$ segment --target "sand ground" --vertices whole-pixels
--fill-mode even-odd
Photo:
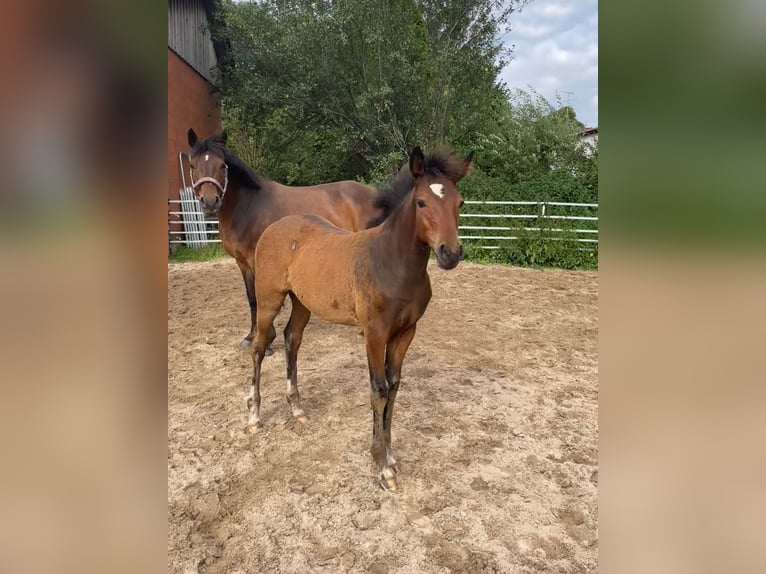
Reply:
[[[241,276],[232,259],[209,262],[168,264],[168,568],[173,573],[373,572],[377,573],[596,572],[598,539],[597,508],[598,464],[597,389],[597,273],[525,269],[464,263],[451,272],[430,268],[434,295],[405,361],[393,422],[393,445],[400,462],[399,491],[391,494],[377,487],[370,453],[371,423],[366,358],[359,330],[311,319],[298,359],[299,385],[309,424],[294,422],[285,399],[285,369],[281,331],[288,319],[286,309],[278,318],[275,354],[265,360],[261,387],[264,428],[254,435],[246,431],[244,400],[252,370],[250,355],[238,346],[250,323]]]

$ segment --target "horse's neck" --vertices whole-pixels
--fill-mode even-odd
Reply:
[[[384,256],[391,261],[391,265],[411,276],[419,276],[424,274],[426,269],[430,252],[430,247],[419,240],[417,236],[416,221],[416,207],[409,195],[400,207],[383,224],[381,229],[380,240],[382,244]]]
[[[238,206],[240,202],[240,186],[236,183],[230,181],[222,200],[218,216],[220,228],[228,228],[232,222]]]
[[[263,188],[256,190],[249,189],[246,184],[238,180],[230,180],[221,205],[221,212],[230,214],[241,208],[244,204],[249,203],[255,198],[266,194],[267,189]]]
[[[252,222],[253,217],[258,215],[259,211],[253,203],[263,201],[268,194],[268,189],[262,188],[256,191],[249,189],[242,182],[235,180],[230,180],[227,190],[222,201],[219,217],[219,223],[224,234],[241,234],[246,230],[242,227]]]

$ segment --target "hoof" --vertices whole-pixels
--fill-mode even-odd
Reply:
[[[387,479],[382,473],[379,478],[379,482],[382,489],[388,491],[396,491],[398,487],[397,483],[396,478],[392,476]]]
[[[303,424],[307,424],[309,420],[307,416],[304,414],[302,415],[300,415],[296,416],[297,421]]]
[[[256,434],[259,430],[263,428],[263,425],[260,419],[253,415],[250,415],[248,422],[248,429],[251,434]]]
[[[264,353],[264,356],[267,357],[273,355],[273,351],[271,348],[267,348]]]

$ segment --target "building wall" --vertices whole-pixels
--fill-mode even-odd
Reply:
[[[213,70],[217,62],[214,48],[208,28],[208,19],[202,0],[168,0],[168,46],[171,48],[204,77],[209,81],[213,81]]]
[[[221,109],[218,101],[210,92],[210,86],[206,80],[170,49],[168,49],[168,167],[169,183],[168,198],[178,199],[181,182],[178,158],[179,151],[188,151],[187,134],[190,127],[194,129],[198,136],[205,138],[221,130]]]
[[[582,137],[581,140],[582,145],[583,145],[587,155],[593,155],[598,148],[598,133],[596,132]]]

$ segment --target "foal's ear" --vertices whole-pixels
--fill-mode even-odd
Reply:
[[[460,175],[459,180],[469,175],[472,169],[474,164],[473,159],[474,153],[472,150],[464,159],[463,165],[463,169]]]
[[[409,167],[411,176],[415,179],[417,179],[423,175],[424,171],[425,158],[421,149],[418,145],[411,151],[410,156]]]
[[[193,129],[194,128],[190,128],[188,131],[187,136],[188,143],[190,147],[194,147],[197,143],[198,139],[197,135]]]
[[[221,133],[220,138],[223,143],[226,144],[228,139],[228,135],[226,130],[224,129]]]

